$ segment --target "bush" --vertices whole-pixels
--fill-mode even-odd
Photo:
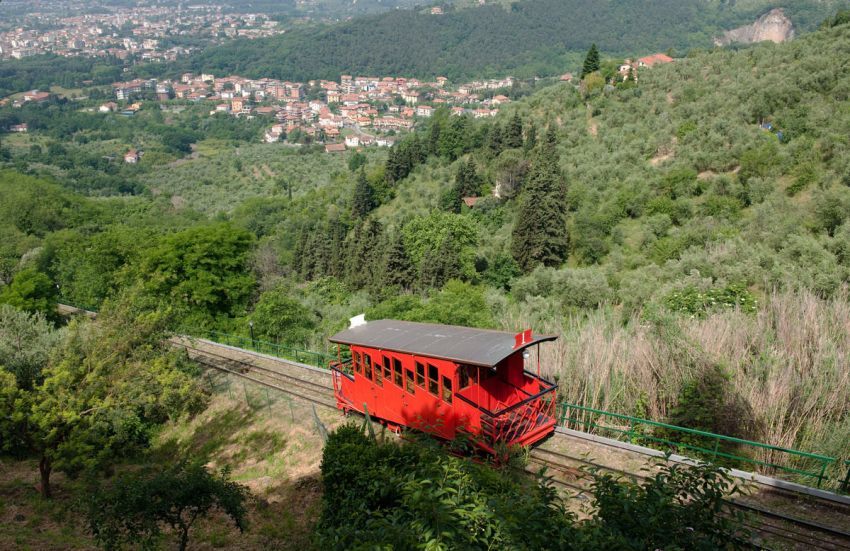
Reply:
[[[717,288],[701,291],[694,287],[687,287],[681,290],[675,291],[668,295],[665,301],[668,308],[673,311],[687,314],[693,317],[703,317],[710,312],[722,309],[730,309],[737,308],[746,313],[755,313],[757,309],[757,301],[749,291],[742,285],[733,284],[722,288]]]
[[[219,511],[231,519],[241,533],[247,526],[245,503],[249,495],[247,487],[231,481],[227,470],[214,475],[200,464],[179,463],[166,469],[120,476],[109,488],[93,488],[87,499],[87,516],[89,528],[100,545],[107,549],[122,548],[126,545],[140,545],[146,549],[153,548],[160,538],[163,525],[170,527],[179,537],[179,549],[183,551],[187,548],[190,531],[196,519],[209,516],[213,511]]]
[[[250,318],[254,325],[254,332],[257,338],[292,346],[306,347],[308,341],[316,325],[313,313],[299,302],[288,295],[287,289],[279,287],[262,294]]]
[[[324,486],[322,514],[316,536],[321,549],[417,549],[560,550],[588,551],[602,549],[708,549],[736,547],[731,535],[741,534],[739,520],[725,506],[723,499],[734,487],[728,474],[710,466],[662,465],[659,474],[641,484],[624,482],[605,474],[593,473],[594,516],[580,525],[547,477],[523,477],[510,468],[497,469],[453,455],[425,439],[410,439],[401,445],[367,438],[357,426],[349,423],[330,435],[324,451],[321,466]]]

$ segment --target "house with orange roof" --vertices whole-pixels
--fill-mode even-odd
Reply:
[[[638,59],[638,67],[648,67],[650,68],[656,65],[669,63],[675,61],[671,57],[665,54],[661,53],[657,53],[649,56],[643,57]]]

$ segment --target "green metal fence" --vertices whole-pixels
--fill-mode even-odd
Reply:
[[[186,332],[191,336],[208,339],[215,342],[271,355],[281,358],[320,367],[326,368],[329,362],[336,359],[336,356],[322,352],[311,351],[243,336],[234,335],[210,330],[195,330]]]
[[[707,432],[561,402],[558,409],[558,424],[564,427],[598,434],[666,451],[680,452],[726,466],[752,470],[808,484],[846,491],[850,488],[850,460],[842,462],[835,458]]]

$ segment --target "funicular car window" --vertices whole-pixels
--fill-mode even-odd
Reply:
[[[452,380],[446,376],[442,376],[442,398],[446,403],[451,404],[453,396],[452,387]]]
[[[383,386],[383,379],[382,374],[381,365],[378,361],[373,361],[372,366],[374,373],[374,379],[375,383],[379,386]]]
[[[406,376],[406,390],[411,394],[415,394],[414,374],[412,370],[406,368],[405,372]]]
[[[385,380],[392,380],[391,362],[391,358],[385,355],[383,358],[383,372]]]
[[[430,364],[428,364],[428,389],[429,393],[439,397],[439,382],[438,378],[439,376],[437,367]]]
[[[372,373],[371,360],[369,355],[363,354],[362,358],[363,358],[364,377],[371,380],[372,378]]]
[[[393,358],[393,380],[396,386],[403,388],[403,382],[402,365],[400,360],[396,358]]]
[[[357,352],[352,353],[352,359],[353,367],[354,371],[359,374],[362,374],[361,355]]]
[[[467,365],[461,365],[458,370],[459,378],[459,390],[463,390],[469,386],[474,382],[474,373],[475,367]]]
[[[416,385],[420,387],[424,388],[425,384],[425,369],[423,364],[419,362],[416,362]]]

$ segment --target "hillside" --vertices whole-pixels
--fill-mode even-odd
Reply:
[[[850,25],[844,24],[783,43],[701,53],[637,73],[637,81],[608,86],[594,73],[580,87],[560,82],[506,106],[495,120],[453,116],[442,110],[389,151],[326,157],[322,150],[256,144],[260,120],[207,118],[198,107],[164,115],[157,105],[117,125],[63,103],[32,106],[33,132],[4,137],[0,181],[0,301],[37,308],[60,291],[69,302],[98,307],[121,296],[143,309],[169,311],[175,327],[211,329],[247,335],[251,326],[258,337],[300,348],[323,349],[328,336],[358,315],[513,329],[529,327],[562,336],[542,359],[543,370],[561,380],[561,400],[840,457],[850,456],[850,372],[835,368],[850,363],[847,298],[850,269],[850,75],[838,69],[850,53]],[[139,165],[116,166],[101,157],[140,142],[149,153]],[[135,197],[83,197],[125,190],[131,182]],[[481,197],[472,209],[460,202],[471,195]]]
[[[638,0],[525,0],[511,4],[507,10],[501,4],[454,10],[446,6],[444,15],[432,15],[426,10],[398,10],[378,15],[359,18],[335,26],[299,29],[269,40],[241,41],[203,52],[189,62],[192,69],[257,77],[263,76],[302,81],[319,78],[336,79],[341,74],[395,74],[424,77],[443,75],[455,80],[510,73],[520,77],[553,74],[575,69],[581,55],[595,41],[604,52],[625,56],[674,49],[680,52],[712,45],[712,39],[724,30],[750,23],[771,7],[782,6],[796,27],[803,31],[809,30],[835,10],[840,1],[816,2],[809,0],[785,4],[764,0],[730,3],[711,0],[659,0],[649,3]]]

